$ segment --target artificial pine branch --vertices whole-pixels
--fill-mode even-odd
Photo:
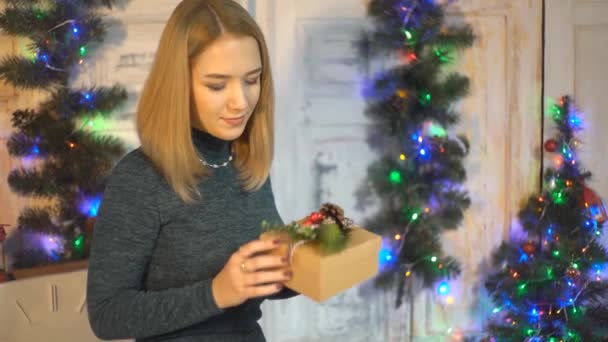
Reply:
[[[117,2],[110,0],[4,0],[5,5],[0,17],[0,29],[6,34],[29,39],[27,56],[4,56],[0,64],[0,79],[19,89],[34,89],[46,91],[50,94],[49,99],[33,108],[17,109],[12,116],[13,131],[7,143],[8,152],[14,157],[23,157],[25,162],[9,174],[8,182],[13,192],[23,196],[46,199],[54,205],[50,207],[32,207],[24,209],[19,217],[17,236],[9,240],[19,242],[13,256],[14,268],[30,267],[50,263],[82,259],[87,257],[91,236],[83,231],[84,223],[95,217],[108,174],[114,164],[125,152],[124,144],[117,138],[101,134],[96,128],[88,125],[98,116],[110,118],[115,110],[127,99],[127,93],[123,86],[75,88],[69,83],[80,67],[102,43],[106,32],[104,23],[96,10],[104,6],[109,8]],[[50,239],[54,242],[54,246],[40,241]],[[25,242],[23,250],[19,241]]]

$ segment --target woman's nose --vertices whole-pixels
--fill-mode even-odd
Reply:
[[[237,111],[244,110],[247,105],[247,99],[246,99],[244,86],[241,82],[231,87],[229,95],[228,108],[232,110]]]

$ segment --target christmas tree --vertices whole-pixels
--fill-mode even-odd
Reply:
[[[493,256],[494,273],[487,278],[486,286],[496,306],[488,329],[495,341],[538,341],[549,342],[570,341],[599,342],[608,340],[608,308],[605,301],[608,296],[608,283],[601,278],[605,275],[608,258],[607,252],[600,242],[602,227],[606,219],[606,212],[600,199],[586,184],[592,173],[583,170],[576,154],[580,142],[573,133],[581,129],[581,119],[570,97],[564,97],[549,109],[558,130],[555,137],[546,141],[543,148],[553,157],[556,167],[545,169],[543,192],[529,198],[518,215],[522,228],[522,235],[502,244]]]
[[[442,250],[441,232],[458,228],[470,203],[467,191],[461,186],[466,177],[463,161],[469,150],[467,138],[449,132],[459,120],[459,115],[454,108],[456,103],[468,93],[469,83],[468,78],[449,69],[458,51],[471,46],[475,39],[469,24],[449,25],[445,22],[445,4],[430,0],[373,0],[369,3],[368,14],[372,22],[372,29],[364,33],[359,48],[364,59],[381,60],[390,64],[379,73],[374,75],[364,89],[367,104],[366,115],[372,120],[373,128],[370,132],[369,145],[383,157],[369,165],[367,180],[358,193],[360,209],[371,203],[376,195],[380,204],[378,212],[366,222],[366,226],[386,237],[387,243],[381,253],[381,272],[376,282],[378,286],[397,289],[396,305],[400,306],[405,295],[412,297],[415,279],[426,288],[436,287],[440,294],[445,295],[449,292],[448,280],[460,274],[460,264]]]
[[[8,177],[10,188],[19,195],[31,197],[38,203],[23,209],[18,218],[16,236],[11,240],[19,245],[12,258],[14,269],[87,258],[92,226],[103,191],[105,177],[117,159],[125,153],[123,143],[115,138],[101,134],[103,121],[127,98],[127,91],[121,86],[76,88],[72,86],[82,66],[86,64],[93,50],[101,44],[105,34],[104,23],[96,11],[102,6],[111,7],[113,0],[60,0],[56,1],[16,0],[4,0],[4,10],[0,15],[0,28],[3,34],[11,35],[28,42],[27,53],[20,55],[4,56],[0,64],[0,78],[20,90],[42,90],[48,94],[47,99],[35,108],[19,109],[12,114],[13,132],[6,145],[11,156],[22,158],[22,167],[13,170]]]

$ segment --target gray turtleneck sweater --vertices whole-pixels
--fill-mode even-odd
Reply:
[[[240,188],[236,171],[231,164],[224,168],[211,169],[212,175],[199,183],[202,199],[194,205],[185,205],[160,175],[141,151],[137,149],[125,156],[115,167],[109,177],[94,229],[88,272],[87,303],[90,324],[95,334],[102,339],[134,338],[138,341],[202,342],[207,341],[266,341],[257,322],[261,316],[260,305],[265,298],[250,299],[241,305],[223,310],[218,307],[212,295],[211,283],[233,253],[242,245],[259,237],[262,220],[282,222],[275,205],[270,179],[256,192],[246,192]],[[192,130],[195,147],[209,163],[222,163],[229,158],[230,144],[198,130]],[[287,289],[270,299],[288,298],[296,294]]]

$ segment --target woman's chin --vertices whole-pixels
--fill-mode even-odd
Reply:
[[[241,127],[237,127],[225,128],[220,130],[216,132],[216,137],[223,140],[228,141],[232,141],[237,139],[243,134],[245,126]]]

